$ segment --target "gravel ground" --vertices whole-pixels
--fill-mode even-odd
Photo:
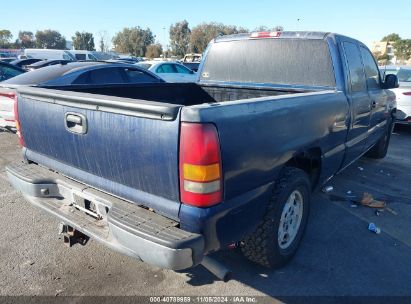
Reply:
[[[110,295],[114,296],[135,295],[157,296],[161,295],[248,296],[267,295],[287,302],[288,296],[411,296],[410,284],[411,280],[411,186],[411,129],[402,127],[395,130],[387,158],[377,161],[363,158],[331,181],[334,191],[328,194],[317,192],[314,196],[308,227],[299,251],[291,263],[283,269],[272,271],[254,265],[245,260],[238,251],[223,251],[214,256],[234,271],[234,279],[227,283],[219,281],[201,266],[188,271],[175,272],[154,267],[116,253],[93,241],[84,247],[77,245],[69,249],[65,247],[57,232],[58,221],[54,219],[27,203],[9,184],[3,166],[21,156],[15,134],[0,131],[0,295],[47,295],[54,296],[91,295]],[[371,208],[361,207],[354,208],[343,198],[348,190],[360,196],[363,192],[369,192],[377,198],[385,199],[394,213],[384,211],[378,217]],[[372,221],[382,228],[382,233],[378,235],[367,231],[367,225]]]

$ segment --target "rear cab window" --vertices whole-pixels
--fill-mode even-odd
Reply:
[[[209,48],[199,81],[214,82],[248,83],[252,84],[259,83],[263,84],[305,86],[336,87],[336,82],[331,57],[327,42],[322,39],[311,39],[286,38],[282,39],[248,39],[233,41],[224,41],[213,43]]]

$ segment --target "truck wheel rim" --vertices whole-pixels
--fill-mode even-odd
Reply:
[[[278,244],[281,249],[287,249],[294,240],[299,230],[302,218],[303,212],[303,197],[300,191],[294,190],[290,195],[284,207],[281,215],[279,227],[278,232]]]

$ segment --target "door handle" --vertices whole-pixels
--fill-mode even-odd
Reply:
[[[65,124],[66,130],[67,130],[72,133],[81,134],[86,134],[87,132],[87,119],[85,115],[77,113],[66,113],[65,116]]]
[[[377,104],[375,100],[372,100],[371,104],[371,108],[373,109],[376,108]]]
[[[68,114],[66,117],[66,121],[70,123],[81,125],[82,123],[82,117],[72,114]]]

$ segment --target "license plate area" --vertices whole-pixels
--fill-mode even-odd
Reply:
[[[89,197],[85,197],[79,193],[75,192],[73,194],[72,206],[78,210],[83,212],[97,220],[102,220],[107,218],[107,216],[109,209],[108,207],[100,202],[93,200]]]

